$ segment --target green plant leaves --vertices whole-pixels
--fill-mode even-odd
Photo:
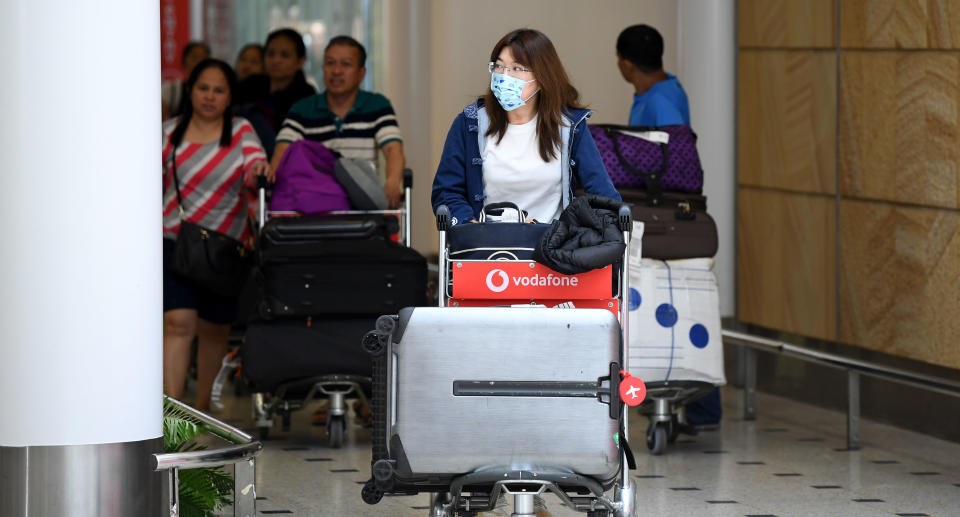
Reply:
[[[214,517],[216,512],[232,502],[233,478],[221,467],[210,467],[184,470],[179,470],[179,496],[181,517]],[[207,426],[185,411],[164,398],[163,429],[164,452],[186,452],[202,450],[206,447],[191,442],[198,436],[209,432]]]

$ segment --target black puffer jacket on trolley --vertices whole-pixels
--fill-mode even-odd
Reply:
[[[592,195],[578,197],[566,207],[560,216],[545,232],[534,252],[533,259],[558,272],[565,274],[576,274],[603,267],[617,262],[622,258],[625,248],[622,233],[618,226],[618,211],[622,202],[608,198]]]

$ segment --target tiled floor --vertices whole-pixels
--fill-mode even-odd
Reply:
[[[845,415],[760,393],[757,421],[742,421],[739,389],[723,388],[725,416],[721,428],[692,437],[683,436],[661,456],[650,456],[644,447],[645,418],[634,417],[629,435],[637,451],[638,516],[766,516],[789,517],[828,516],[960,516],[960,445],[868,421],[862,422],[862,450],[845,451]],[[428,517],[428,496],[388,497],[373,507],[360,500],[361,485],[369,476],[369,431],[350,425],[347,445],[340,450],[328,449],[323,428],[309,426],[310,408],[294,413],[291,432],[282,433],[277,425],[257,462],[258,515]],[[248,429],[251,425],[248,398],[229,398],[220,417]],[[580,515],[560,505],[560,501],[550,494],[545,498],[552,515],[559,517]]]

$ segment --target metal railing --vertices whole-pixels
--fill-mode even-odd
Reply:
[[[226,447],[188,452],[154,454],[154,470],[168,472],[168,505],[170,517],[178,517],[180,512],[179,497],[179,470],[186,469],[234,465],[234,496],[233,505],[235,517],[256,517],[255,458],[263,449],[262,444],[245,432],[172,398],[164,397],[178,408],[200,421],[213,434],[234,444]]]
[[[945,379],[921,374],[809,349],[771,339],[731,330],[723,330],[723,340],[725,344],[739,345],[743,347],[744,394],[744,420],[755,420],[757,411],[756,399],[757,371],[756,351],[762,351],[778,354],[846,371],[847,377],[847,449],[852,450],[860,449],[860,376],[863,375],[904,384],[949,395],[960,397],[960,383]]]

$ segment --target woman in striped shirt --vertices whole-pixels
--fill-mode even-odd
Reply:
[[[179,400],[183,395],[193,337],[198,337],[198,391],[195,408],[209,410],[212,385],[226,351],[230,324],[235,320],[236,297],[218,295],[173,274],[169,269],[180,224],[177,192],[173,174],[177,176],[185,219],[244,242],[249,238],[246,192],[255,188],[255,176],[265,174],[272,180],[263,149],[250,123],[244,119],[232,116],[232,100],[236,79],[230,66],[219,60],[208,59],[197,65],[188,79],[188,97],[185,101],[182,116],[166,121],[163,127],[163,245],[164,267],[164,374],[165,393]]]

